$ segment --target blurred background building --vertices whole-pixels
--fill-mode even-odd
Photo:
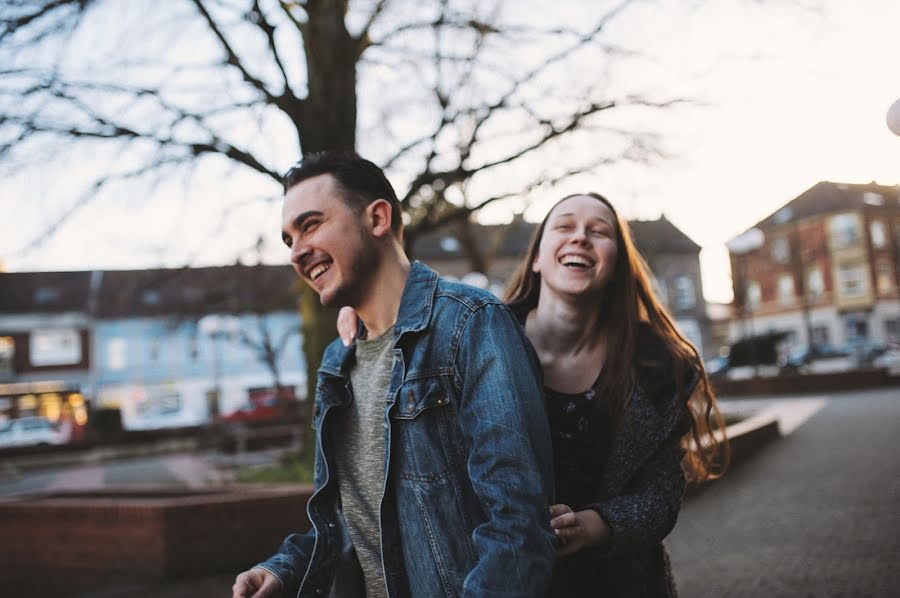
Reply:
[[[900,254],[900,187],[871,184],[846,184],[825,181],[818,183],[742,234],[746,239],[752,230],[757,241],[750,246],[731,248],[730,255],[733,277],[735,315],[729,326],[730,341],[771,332],[784,333],[786,358],[801,362],[815,356],[826,356],[838,353],[851,354],[859,361],[865,361],[886,347],[900,343],[900,295],[898,289],[898,258]]]
[[[301,288],[290,266],[232,266],[198,268],[64,272],[21,272],[0,274],[0,345],[3,357],[0,384],[0,418],[11,420],[28,416],[43,416],[56,423],[70,416],[85,424],[89,406],[99,428],[132,431],[201,426],[217,420],[275,419],[287,404],[303,399],[306,378],[297,301]],[[536,225],[519,218],[506,225],[482,225],[464,221],[421,236],[413,245],[413,255],[446,275],[503,294],[503,287],[527,247]],[[634,237],[654,273],[657,292],[669,306],[683,332],[703,353],[715,352],[702,289],[698,246],[663,216],[657,220],[631,222]]]

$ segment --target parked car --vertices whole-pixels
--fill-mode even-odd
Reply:
[[[65,433],[60,430],[50,419],[40,416],[29,416],[8,421],[0,425],[0,448],[65,444],[68,440]]]
[[[872,364],[875,368],[887,370],[889,374],[895,376],[900,375],[900,348],[894,347],[887,350],[873,360]]]

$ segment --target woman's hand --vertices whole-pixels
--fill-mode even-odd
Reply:
[[[559,541],[556,554],[561,557],[571,555],[585,547],[601,545],[609,539],[611,532],[609,526],[597,512],[591,509],[575,512],[566,504],[555,504],[550,507],[551,527]]]
[[[355,338],[357,332],[358,322],[358,318],[355,311],[352,307],[346,306],[340,309],[337,320],[337,330],[344,346],[349,346]]]

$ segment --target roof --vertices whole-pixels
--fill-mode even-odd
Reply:
[[[666,218],[663,214],[658,220],[638,220],[628,221],[633,237],[634,243],[642,254],[679,253],[697,253],[701,252],[701,247]]]
[[[752,227],[766,230],[785,222],[822,214],[826,214],[851,209],[859,209],[868,206],[890,205],[900,208],[900,185],[888,186],[874,183],[862,184],[852,184],[823,181],[817,183]]]
[[[297,299],[297,277],[291,266],[236,266],[171,269],[0,273],[0,313],[83,311],[107,318],[152,316],[174,314],[208,313],[218,310],[226,312],[261,311],[295,308]],[[96,291],[92,297],[92,283]]]
[[[100,290],[97,316],[106,318],[151,316],[174,314],[209,313],[213,311],[233,312],[262,311],[296,308],[297,294],[297,277],[291,266],[243,265],[234,266],[169,269],[104,271]]]
[[[91,271],[76,271],[74,272],[24,272],[0,273],[0,313],[40,312],[45,313],[57,313],[87,310],[90,291]]]

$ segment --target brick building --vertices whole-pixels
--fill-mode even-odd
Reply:
[[[900,252],[900,186],[819,182],[729,243],[735,301],[735,318],[730,333],[732,340],[771,331],[788,332],[788,346],[794,349],[870,344],[881,345],[900,342],[900,294],[898,290],[898,256]],[[740,242],[752,238],[753,243]]]

